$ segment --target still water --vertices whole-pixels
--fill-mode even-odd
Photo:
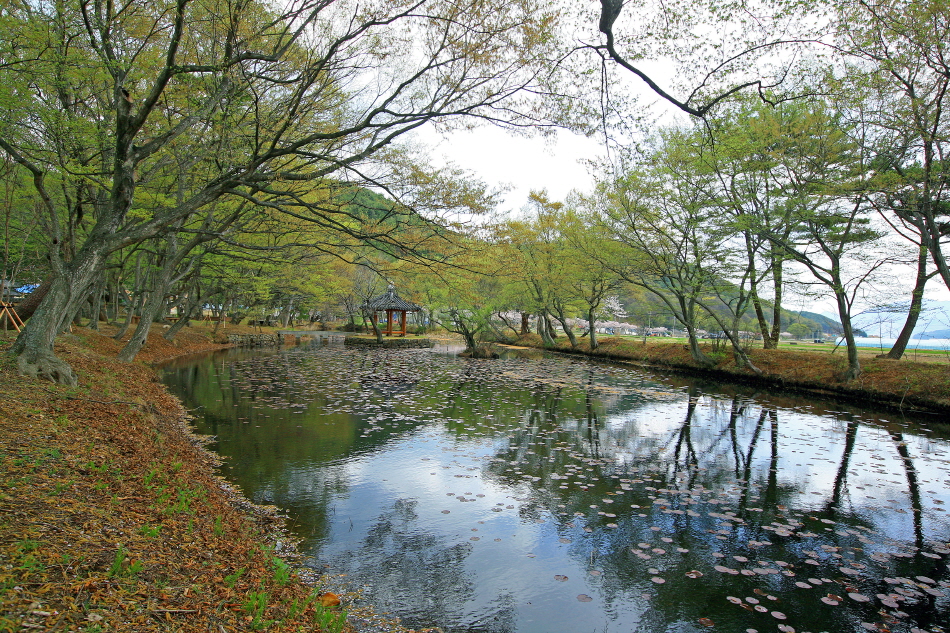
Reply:
[[[695,631],[763,632],[950,631],[950,445],[948,427],[889,414],[572,359],[541,357],[477,361],[429,350],[384,351],[304,346],[282,351],[234,351],[166,367],[164,380],[195,411],[197,431],[216,437],[212,447],[226,459],[223,473],[255,503],[276,505],[287,514],[311,566],[361,588],[366,602],[416,628],[438,626],[447,632],[552,633]]]

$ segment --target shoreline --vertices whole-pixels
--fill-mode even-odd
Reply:
[[[57,341],[56,352],[73,366],[81,382],[73,388],[19,376],[14,359],[4,353],[0,361],[0,517],[0,560],[0,631],[133,631],[145,633],[164,631],[345,631],[407,633],[411,631],[358,603],[358,592],[342,593],[343,584],[300,564],[302,557],[277,508],[253,504],[217,473],[220,458],[206,447],[208,440],[193,433],[188,410],[158,381],[157,365],[178,358],[233,347],[215,340],[210,329],[183,330],[172,344],[153,332],[135,363],[123,364],[113,358],[123,344],[102,333],[78,327]],[[0,344],[5,351],[13,341],[8,335]],[[339,596],[323,589],[332,586]]]
[[[577,348],[572,348],[566,339],[559,339],[555,347],[545,347],[538,335],[525,335],[512,342],[513,346],[530,347],[575,356],[581,356],[721,381],[774,389],[804,395],[842,400],[855,405],[878,407],[915,414],[950,414],[950,366],[906,360],[894,360],[872,357],[862,359],[863,374],[853,381],[844,383],[839,377],[843,366],[841,356],[811,351],[774,350],[752,349],[748,352],[753,363],[764,373],[760,376],[745,368],[736,367],[729,351],[711,368],[704,368],[694,363],[684,345],[673,343],[647,343],[626,339],[604,338],[596,350],[591,351],[587,340],[579,341]]]
[[[114,359],[122,344],[103,333],[81,328],[57,341],[57,351],[80,375],[79,387],[70,388],[19,376],[12,356],[0,357],[0,491],[0,539],[0,630],[95,631],[267,631],[332,630],[337,618],[349,616],[348,630],[390,633],[411,631],[360,604],[357,591],[343,595],[343,612],[318,585],[339,591],[346,581],[321,578],[310,568],[293,567],[301,559],[277,509],[254,505],[216,472],[221,459],[207,448],[207,440],[194,433],[183,405],[158,380],[156,365],[178,358],[229,348],[222,336],[240,328],[214,334],[208,327],[184,329],[173,343],[154,332],[136,362],[124,365]],[[941,413],[950,412],[950,369],[946,365],[868,359],[864,377],[847,387],[835,379],[841,355],[752,350],[753,362],[770,374],[764,379],[730,366],[731,358],[722,357],[716,369],[704,371],[692,364],[682,344],[642,345],[638,342],[604,339],[599,350],[572,349],[564,342],[551,351],[585,355],[613,362],[874,405],[908,403]],[[524,337],[516,345],[542,348],[539,338]],[[13,342],[9,335],[0,344],[4,350]],[[904,394],[892,387],[906,385]]]

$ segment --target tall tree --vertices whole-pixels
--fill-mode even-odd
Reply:
[[[700,349],[697,330],[701,299],[717,281],[716,262],[721,260],[721,236],[715,229],[719,215],[711,204],[703,183],[691,177],[683,177],[673,144],[665,146],[660,139],[648,158],[604,190],[601,212],[605,229],[623,248],[625,256],[623,263],[617,270],[624,280],[648,291],[660,300],[686,331],[692,358],[702,366],[711,367],[715,363]]]
[[[903,222],[913,225],[945,284],[950,289],[950,268],[945,251],[949,238],[950,205],[948,201],[950,134],[950,121],[947,114],[950,85],[950,7],[945,0],[925,0],[908,4],[897,0],[874,2],[849,0],[835,4],[837,14],[835,46],[846,65],[837,86],[843,110],[852,112],[869,130],[866,135],[868,149],[876,153],[876,168],[894,174],[881,194],[890,210]]]
[[[948,197],[948,158],[950,126],[946,112],[950,73],[947,44],[950,26],[947,19],[948,5],[944,0],[928,0],[910,5],[888,0],[873,3],[851,0],[836,5],[836,51],[841,55],[842,69],[833,85],[841,109],[867,130],[863,138],[874,157],[871,201],[891,229],[911,244],[908,266],[917,271],[907,302],[904,327],[887,355],[892,358],[901,358],[921,312],[927,282],[936,274],[950,288],[950,273],[946,253],[950,232],[950,201]]]
[[[811,117],[807,107],[799,103],[784,104],[778,107],[764,106],[749,99],[740,99],[722,107],[702,128],[708,142],[698,144],[695,154],[699,169],[708,170],[715,175],[712,192],[741,241],[746,260],[745,273],[749,283],[750,297],[765,349],[776,349],[782,328],[782,313],[788,255],[779,243],[788,238],[795,225],[789,215],[795,196],[789,198],[786,185],[793,180],[795,167],[807,161],[812,132],[809,128]],[[775,234],[779,240],[768,240],[765,234]]]
[[[788,200],[787,219],[792,229],[787,237],[775,227],[762,229],[766,238],[786,251],[789,258],[805,267],[819,284],[833,295],[847,349],[848,366],[841,376],[846,380],[855,378],[862,372],[852,324],[853,306],[890,258],[875,248],[883,234],[871,221],[871,206],[868,201],[870,170],[869,156],[844,119],[821,102],[815,102],[807,113],[807,132],[801,136],[802,146],[790,150],[791,160],[785,161],[782,195]]]
[[[461,116],[511,123],[529,123],[533,110],[515,107],[537,88],[553,14],[529,0],[501,4],[423,0],[407,3],[385,0],[362,5],[316,0],[296,0],[278,5],[242,0],[201,3],[190,0],[133,1],[120,6],[83,0],[59,0],[47,4],[17,3],[4,10],[4,19],[17,38],[4,39],[0,56],[3,113],[0,117],[0,150],[28,171],[43,211],[53,277],[49,291],[12,349],[22,372],[74,384],[73,370],[52,353],[54,337],[84,303],[109,254],[124,246],[160,235],[218,198],[232,197],[314,221],[359,240],[393,241],[392,233],[367,232],[347,211],[331,213],[304,198],[309,185],[327,178],[384,184],[400,174],[405,158],[388,150],[403,135],[427,123],[447,125]],[[173,151],[200,158],[188,181],[176,178]],[[163,197],[171,183],[185,191],[176,201]],[[82,222],[86,228],[72,243],[67,239]],[[401,207],[400,213],[416,216],[417,207]]]
[[[553,345],[554,341],[549,328],[541,326],[550,318],[556,319],[574,347],[578,344],[570,321],[575,309],[576,295],[571,292],[569,281],[573,275],[573,257],[569,250],[569,245],[563,234],[561,218],[563,203],[551,200],[545,191],[534,191],[529,195],[528,218],[508,221],[501,229],[499,243],[507,252],[511,263],[506,272],[507,279],[519,289],[522,295],[530,299],[530,310],[539,315],[539,331],[546,345]]]
[[[622,254],[617,245],[604,230],[596,215],[595,209],[590,208],[590,199],[582,196],[573,196],[569,201],[569,207],[562,217],[562,230],[570,248],[568,256],[571,264],[571,274],[562,281],[585,307],[590,349],[598,349],[596,322],[603,313],[602,306],[623,285],[623,276],[617,272],[623,268],[618,263]]]

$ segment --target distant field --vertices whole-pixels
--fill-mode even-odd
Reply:
[[[816,343],[804,340],[800,341],[783,341],[779,343],[779,349],[784,349],[807,352],[820,352],[844,354],[845,350],[843,346],[838,346],[838,351],[834,351],[836,346],[832,343]],[[915,360],[925,362],[945,362],[950,363],[950,350],[938,350],[914,349],[913,346],[908,346],[903,358],[909,360]],[[653,344],[663,343],[676,344],[686,344],[686,337],[648,337],[647,341]],[[887,352],[890,348],[886,346],[882,348],[878,347],[859,347],[859,356],[864,357],[872,357]],[[642,340],[641,336],[619,335],[613,336],[599,335],[598,338],[612,338],[632,340]],[[704,348],[710,347],[713,342],[704,338],[701,343]],[[728,339],[720,343],[722,349],[729,349]],[[762,348],[761,341],[753,341],[752,348]]]

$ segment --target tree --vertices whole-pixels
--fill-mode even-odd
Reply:
[[[890,177],[879,180],[879,202],[902,222],[913,227],[945,284],[950,288],[950,268],[944,251],[950,231],[947,227],[950,211],[947,198],[950,168],[947,157],[950,146],[947,110],[950,85],[949,23],[946,18],[948,7],[946,0],[926,0],[909,4],[892,0],[872,3],[850,0],[836,5],[837,14],[835,47],[847,65],[836,87],[845,110],[849,109],[869,130],[866,138],[868,150],[875,153],[877,169],[890,173]]]
[[[788,332],[797,338],[801,339],[806,338],[812,333],[812,329],[806,325],[802,323],[794,323],[788,326]]]
[[[745,272],[749,285],[750,299],[766,349],[776,349],[782,327],[781,318],[785,285],[787,254],[778,242],[788,239],[794,225],[788,214],[792,208],[786,185],[794,179],[792,172],[807,159],[811,141],[810,116],[807,107],[799,103],[784,104],[778,107],[764,106],[747,98],[726,105],[709,118],[703,130],[709,141],[699,144],[695,155],[699,169],[708,170],[715,175],[711,193],[728,216],[730,224],[740,238],[746,261]],[[764,293],[770,294],[771,319],[766,313]],[[766,239],[767,233],[779,236],[779,241]],[[771,294],[762,287],[771,280]]]
[[[35,215],[30,210],[31,203],[24,170],[8,159],[0,162],[0,230],[2,230],[2,274],[3,286],[0,301],[10,303],[8,294],[16,288],[6,285],[13,281],[16,285],[30,283],[39,283],[45,276],[45,271]]]
[[[445,329],[463,336],[467,350],[474,350],[487,332],[491,330],[491,318],[497,307],[498,298],[501,294],[502,278],[499,274],[499,262],[483,244],[471,243],[469,249],[454,258],[439,270],[439,291],[429,295],[429,300],[434,302],[437,309],[431,309],[434,319]]]
[[[599,347],[595,324],[602,312],[601,308],[623,283],[619,264],[621,253],[616,244],[604,230],[593,209],[589,205],[590,200],[580,196],[574,196],[562,220],[564,235],[570,247],[571,274],[562,281],[585,307],[588,324],[588,334],[591,351]]]
[[[530,298],[529,311],[539,314],[539,331],[546,345],[553,346],[554,342],[547,320],[552,317],[559,323],[574,348],[578,344],[570,321],[575,311],[578,297],[570,288],[576,272],[576,257],[563,233],[563,203],[550,200],[546,191],[532,191],[529,197],[529,217],[523,220],[511,220],[502,226],[498,244],[505,249],[510,263],[507,274],[508,279],[520,289],[522,295]]]
[[[184,231],[184,220],[160,240],[155,240],[158,249],[150,279],[150,289],[140,311],[140,318],[133,335],[116,357],[123,362],[131,362],[146,342],[151,325],[167,306],[167,299],[174,286],[189,281],[199,266],[204,252],[194,253],[201,245],[213,240],[229,228],[241,213],[243,205],[238,205],[237,209],[216,209],[215,205],[207,205],[205,217],[188,231]]]
[[[704,186],[691,178],[680,178],[674,155],[663,152],[670,147],[659,144],[643,164],[631,169],[625,176],[603,187],[601,199],[604,228],[623,249],[624,259],[616,271],[626,281],[650,292],[661,301],[686,331],[692,358],[700,365],[709,367],[715,364],[699,347],[697,329],[698,310],[702,298],[716,281],[715,262],[720,259],[720,237],[713,228],[718,216],[705,193]],[[605,265],[617,265],[605,260]]]
[[[774,104],[790,97],[776,92],[786,83],[797,52],[810,45],[818,37],[806,16],[811,9],[809,3],[750,3],[745,0],[718,0],[654,6],[626,4],[621,0],[600,0],[599,12],[595,20],[603,41],[584,47],[597,55],[601,64],[601,88],[605,91],[615,82],[608,79],[609,66],[617,66],[644,83],[650,91],[682,111],[696,117],[704,117],[722,102],[743,91],[754,91],[763,102]],[[673,75],[681,79],[678,85],[662,87],[656,75],[644,70],[643,60],[654,61],[659,55],[677,68]],[[785,91],[792,96],[798,87],[790,84]],[[626,7],[629,19],[617,21]],[[747,20],[743,16],[755,14],[756,20]],[[602,101],[609,102],[609,93],[601,96]],[[678,90],[686,96],[678,97],[672,94]]]
[[[921,223],[907,217],[906,211],[910,205],[893,191],[885,192],[871,197],[871,202],[894,233],[915,245],[917,250],[914,283],[911,289],[911,298],[904,311],[905,322],[893,345],[885,356],[897,360],[903,356],[923,309],[924,292],[928,282],[940,272],[939,268],[931,267],[930,250],[927,245],[927,241],[921,233],[924,228]],[[882,175],[886,178],[886,171]]]
[[[794,151],[782,183],[783,193],[790,205],[787,216],[792,231],[786,236],[773,228],[764,230],[765,237],[785,250],[790,258],[804,267],[833,295],[847,348],[848,368],[842,375],[843,380],[855,379],[861,372],[851,319],[853,306],[868,283],[890,261],[888,257],[874,250],[873,246],[884,234],[871,223],[867,180],[870,173],[868,156],[850,133],[855,133],[840,116],[818,101],[808,114],[807,132],[801,138],[812,141]]]
[[[836,50],[841,56],[843,68],[834,87],[841,109],[866,128],[866,148],[874,157],[871,201],[891,230],[913,245],[908,264],[916,269],[915,283],[911,289],[904,326],[887,357],[901,358],[921,311],[924,290],[930,278],[938,274],[950,288],[950,274],[945,253],[950,212],[947,195],[948,149],[947,92],[949,85],[946,38],[950,28],[946,20],[947,2],[930,0],[909,6],[891,1],[876,3],[846,2],[837,7]]]
[[[375,222],[365,229],[358,217],[338,205],[328,210],[305,196],[311,185],[333,178],[386,186],[412,168],[407,155],[389,149],[402,136],[427,123],[444,126],[461,117],[518,124],[530,121],[530,109],[513,107],[537,85],[553,15],[528,0],[493,7],[484,3],[423,0],[407,4],[385,0],[361,6],[306,0],[267,6],[252,2],[197,3],[192,0],[134,1],[122,6],[78,0],[62,0],[51,4],[12,4],[3,14],[16,38],[5,39],[0,54],[3,113],[0,123],[0,150],[29,172],[42,207],[53,277],[49,292],[12,348],[22,372],[74,384],[74,372],[52,353],[53,339],[86,300],[109,255],[122,247],[164,234],[218,198],[232,198],[315,222],[350,238],[401,249],[403,257],[419,249],[419,242],[406,244]],[[438,218],[421,216],[422,207],[401,206],[393,214],[440,232]],[[175,157],[196,159],[184,178]],[[182,194],[171,200],[164,195],[172,186]],[[74,245],[63,239],[75,233]]]

